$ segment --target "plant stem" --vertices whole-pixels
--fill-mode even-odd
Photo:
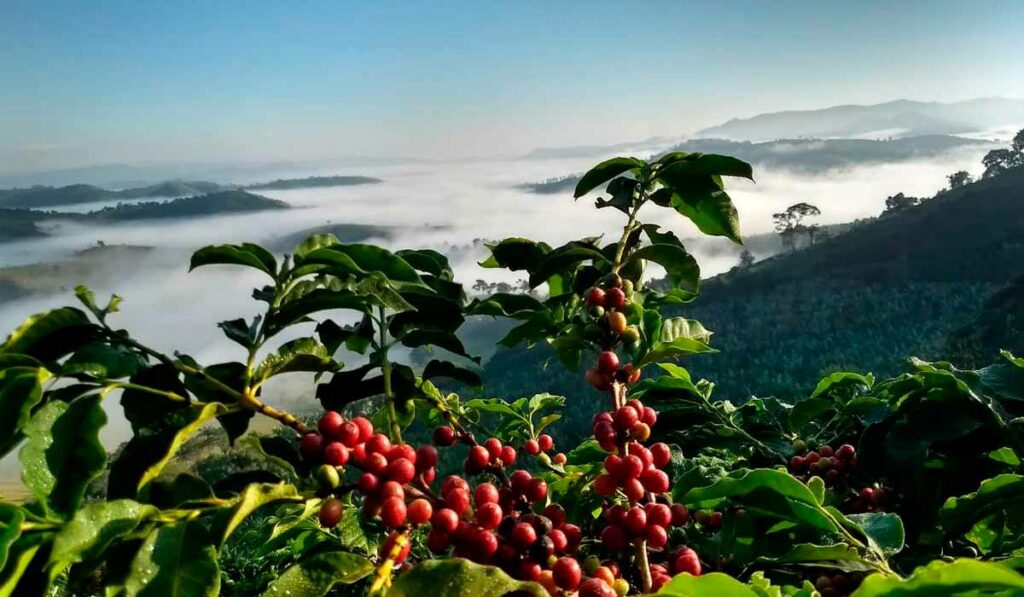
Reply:
[[[386,320],[384,307],[379,307],[379,348],[386,406],[392,441],[402,442],[401,430],[398,423],[391,377],[392,370],[388,355]]]
[[[646,546],[646,540],[641,539],[636,541],[635,546],[635,551],[637,566],[639,569],[641,578],[643,593],[650,593],[653,584]]]
[[[643,191],[641,189],[639,198],[634,207],[629,213],[627,222],[623,229],[623,232],[617,245],[615,258],[612,269],[612,273],[617,273],[621,267],[626,245],[628,238],[631,233],[636,222],[636,216],[639,209],[645,199]]]

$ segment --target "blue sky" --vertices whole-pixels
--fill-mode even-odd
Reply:
[[[0,23],[0,170],[13,171],[119,161],[319,159],[358,155],[450,157],[521,153],[538,146],[583,145],[680,134],[733,117],[761,112],[905,98],[946,101],[982,96],[1024,97],[1024,2],[953,1],[855,2],[439,2],[61,2],[5,0]]]

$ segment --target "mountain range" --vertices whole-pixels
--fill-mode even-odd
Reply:
[[[696,136],[752,141],[768,141],[785,138],[902,137],[921,135],[978,133],[1009,125],[1019,126],[1024,120],[1024,100],[1007,98],[979,98],[953,103],[925,102],[902,99],[873,105],[842,105],[822,109],[766,113],[747,118],[734,118],[722,124],[699,130]]]

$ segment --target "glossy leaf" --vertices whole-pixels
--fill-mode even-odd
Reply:
[[[257,379],[264,380],[276,375],[291,372],[328,372],[337,370],[341,367],[330,355],[326,347],[312,338],[305,337],[290,341],[281,346],[277,351],[267,356],[257,368],[253,376]]]
[[[574,190],[574,198],[580,198],[598,186],[633,169],[645,166],[644,161],[631,157],[616,157],[600,163],[583,175],[578,182]]]
[[[701,154],[697,153],[684,155],[678,154],[662,157],[664,166],[659,172],[659,176],[671,180],[679,177],[700,176],[724,176],[741,177],[753,180],[752,168],[750,164],[733,157],[715,154]]]
[[[662,587],[656,594],[661,596],[672,597],[702,597],[714,595],[716,597],[758,597],[757,593],[750,587],[726,574],[714,573],[696,576],[685,573],[676,576]]]
[[[91,323],[85,313],[78,309],[70,307],[64,307],[31,316],[9,335],[4,344],[0,346],[0,354],[9,353],[26,355],[45,362],[54,361],[69,354],[99,336],[99,327]]]
[[[680,288],[694,293],[699,289],[700,271],[695,259],[682,246],[671,244],[654,244],[640,248],[629,256],[628,261],[647,260],[656,263],[664,268],[673,287]]]
[[[368,576],[373,570],[373,564],[366,558],[355,554],[335,551],[312,556],[293,565],[272,582],[264,593],[264,597],[285,597],[289,596],[322,597],[336,584],[350,584]]]
[[[220,574],[214,542],[199,522],[179,522],[170,525],[159,527],[148,535],[132,562],[131,570],[124,584],[126,594],[130,596],[175,597],[216,597],[220,591]]]
[[[107,420],[98,396],[86,396],[71,403],[49,402],[36,412],[23,430],[28,440],[20,453],[23,480],[26,486],[47,510],[63,517],[70,517],[78,508],[89,484],[105,470],[106,452],[99,440],[99,432]]]
[[[277,271],[277,262],[273,255],[258,245],[250,243],[245,243],[238,245],[221,245],[204,247],[195,252],[191,258],[190,271],[202,266],[213,265],[239,265],[258,269],[275,279]]]
[[[948,498],[939,513],[939,519],[946,536],[955,536],[964,533],[978,521],[1005,510],[1015,510],[1024,502],[1024,475],[1005,474],[983,481],[977,491],[963,496]]]
[[[846,516],[848,520],[854,522],[868,539],[872,547],[877,549],[887,556],[897,553],[903,549],[905,537],[903,525],[899,515],[892,513],[864,513],[862,514],[850,514]]]
[[[1024,576],[1008,568],[995,563],[966,559],[959,559],[951,562],[937,561],[916,569],[907,579],[876,574],[866,578],[858,589],[853,593],[852,597],[932,597],[937,595],[1004,596],[1024,594]]]
[[[542,597],[547,597],[547,591],[537,583],[516,581],[498,568],[476,564],[463,559],[455,558],[443,560],[430,560],[416,566],[396,579],[387,597],[421,597],[426,594],[435,597],[499,597],[515,592],[516,595]]]
[[[22,430],[29,420],[32,411],[41,401],[43,394],[43,383],[50,379],[51,375],[45,368],[25,366],[12,366],[0,369],[0,456],[4,455],[16,446],[22,439]]]
[[[68,567],[82,561],[97,558],[114,542],[134,532],[142,523],[144,519],[157,513],[156,508],[130,500],[95,501],[83,506],[65,526],[55,536],[50,557],[50,575],[52,580]]]

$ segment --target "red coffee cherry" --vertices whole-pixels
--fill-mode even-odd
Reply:
[[[369,495],[375,493],[375,492],[379,486],[379,478],[373,473],[366,472],[361,475],[357,481],[357,488],[360,493],[364,495]]]
[[[468,492],[470,488],[469,483],[464,479],[456,475],[448,475],[441,484],[441,494],[444,498],[451,490],[458,489],[462,489]]]
[[[693,549],[684,547],[675,554],[673,561],[673,571],[675,574],[688,573],[694,576],[699,576],[701,573],[701,566],[698,555]]]
[[[567,456],[563,453],[557,453],[552,459],[553,464],[558,465],[565,465],[567,462]]]
[[[619,468],[620,474],[620,479],[635,479],[640,477],[644,469],[644,464],[640,457],[630,454],[621,460],[622,463]]]
[[[363,458],[363,462],[364,468],[368,471],[380,474],[382,474],[388,465],[387,458],[382,454],[378,452],[374,452],[369,454]]]
[[[553,449],[554,445],[553,439],[549,434],[544,434],[538,437],[538,443],[540,450],[544,452],[548,452]]]
[[[615,411],[613,416],[614,426],[618,431],[624,431],[629,430],[632,426],[638,422],[639,418],[637,411],[631,407],[627,406],[623,406]]]
[[[340,413],[333,411],[327,411],[320,419],[317,424],[317,428],[323,436],[329,440],[336,441],[340,439],[340,430],[345,420]]]
[[[372,436],[366,443],[366,451],[368,455],[376,453],[386,456],[391,448],[391,443],[386,435],[378,433]]]
[[[496,502],[488,502],[479,506],[476,512],[476,521],[478,525],[485,529],[491,530],[497,528],[501,521],[503,516],[502,508]]]
[[[552,541],[555,553],[565,553],[568,546],[568,539],[563,531],[556,528],[557,529],[552,529],[548,535]]]
[[[404,499],[405,495],[405,492],[402,484],[392,480],[387,480],[380,486],[379,495],[378,497],[382,500],[392,497],[396,497]]]
[[[653,408],[644,406],[643,409],[643,413],[640,418],[645,423],[652,428],[654,426],[657,420],[657,413]],[[640,372],[636,372],[637,375]],[[632,379],[630,383],[633,383]]]
[[[528,500],[532,502],[536,502],[544,500],[546,497],[548,488],[546,482],[542,479],[536,478],[531,481],[525,494]]]
[[[324,449],[324,463],[334,466],[344,466],[347,462],[349,458],[349,450],[340,442],[330,442]]]
[[[486,440],[483,445],[487,450],[490,456],[490,460],[495,460],[499,459],[502,447],[501,441],[493,437]]]
[[[646,531],[646,539],[649,546],[655,549],[659,549],[665,546],[668,540],[668,535],[665,527],[658,525],[649,525]]]
[[[614,373],[620,367],[620,362],[616,353],[611,351],[604,351],[599,354],[597,362],[597,369],[601,372],[607,374]]]
[[[660,442],[653,444],[650,448],[653,465],[658,468],[663,468],[670,462],[671,456],[671,449],[667,444]]]
[[[588,578],[579,585],[578,597],[617,597],[617,593],[608,583],[601,579],[597,578]]]
[[[400,458],[403,458],[410,461],[411,463],[416,464],[416,450],[409,444],[402,443],[393,446],[387,451],[386,455],[389,462],[392,462]]]
[[[387,478],[396,482],[402,485],[409,483],[415,478],[416,469],[414,464],[405,458],[399,458],[388,464],[384,473]]]
[[[429,445],[424,445],[417,448],[415,463],[417,470],[422,471],[435,467],[438,461],[438,453],[436,447]]]
[[[445,496],[445,505],[459,515],[460,515],[468,509],[470,504],[470,499],[468,491],[460,487],[449,492]]]
[[[538,441],[534,439],[528,439],[524,444],[524,448],[527,453],[534,456],[538,455],[541,452]]]
[[[443,447],[448,447],[454,444],[456,440],[456,432],[450,427],[442,426],[437,428],[436,428],[433,434],[433,443],[438,446]]]
[[[353,418],[352,422],[356,424],[360,432],[358,443],[362,443],[368,440],[373,434],[374,429],[370,420],[361,416]]]
[[[605,302],[605,297],[606,293],[601,288],[595,287],[589,290],[586,296],[586,303],[588,307],[603,306]]]
[[[350,420],[343,423],[338,432],[338,440],[342,442],[346,447],[351,448],[360,443],[360,430],[358,426],[355,422]]]
[[[404,524],[407,516],[407,509],[404,500],[396,496],[385,499],[381,507],[380,518],[385,525],[392,528],[396,528]]]
[[[445,534],[451,534],[457,529],[459,522],[459,516],[454,510],[447,508],[442,508],[435,511],[431,517],[431,521],[433,529]]]
[[[641,500],[646,493],[644,487],[638,479],[628,479],[623,482],[622,489],[630,503],[635,503]]]
[[[656,525],[664,527],[669,527],[672,523],[672,512],[668,505],[654,503],[645,505],[645,510],[647,514],[648,525]]]
[[[620,550],[626,546],[628,539],[624,530],[617,526],[608,525],[604,528],[600,536],[602,545],[612,552]]]
[[[578,562],[574,558],[568,557],[563,557],[558,559],[552,567],[552,571],[555,583],[560,588],[569,591],[575,590],[580,584],[582,577],[582,571]]]
[[[332,498],[325,501],[321,506],[318,517],[321,526],[325,528],[333,528],[339,524],[343,514],[343,505],[340,499]]]
[[[652,493],[664,493],[668,491],[670,486],[669,478],[665,472],[657,469],[650,469],[641,475],[640,479],[643,487]]]
[[[513,472],[510,476],[511,488],[513,492],[520,495],[526,492],[532,480],[532,475],[527,471],[519,469]]]
[[[600,391],[608,391],[611,386],[611,377],[595,368],[589,368],[585,374],[585,379],[588,384]]]
[[[624,521],[624,526],[627,532],[634,536],[640,536],[644,534],[647,526],[647,518],[645,510],[639,507],[633,507],[626,513]]]
[[[490,531],[481,529],[476,532],[473,538],[474,547],[477,555],[481,561],[486,562],[490,560],[498,550],[499,544],[496,536]]]
[[[847,444],[843,444],[836,452],[836,456],[840,459],[844,461],[848,461],[855,456],[855,449],[853,445]]]
[[[673,504],[670,508],[672,515],[672,526],[683,526],[689,521],[689,513],[684,504]]]
[[[514,464],[517,458],[517,453],[515,449],[511,446],[507,446],[502,447],[499,458],[504,466],[510,466]]]
[[[407,508],[407,515],[409,522],[415,525],[423,524],[430,520],[433,513],[433,509],[429,501],[423,498],[419,498],[412,501]]]
[[[483,505],[489,503],[498,503],[499,499],[499,493],[497,488],[491,483],[481,483],[476,488],[474,492],[474,500],[477,507],[479,508]]]
[[[543,511],[544,516],[551,520],[553,527],[557,529],[564,525],[566,518],[566,513],[564,509],[560,504],[552,503],[545,507]]]
[[[471,465],[480,469],[486,468],[490,461],[490,452],[483,446],[477,445],[471,447],[469,453],[467,461]]]
[[[596,477],[594,484],[594,489],[597,494],[606,497],[613,495],[617,489],[618,483],[616,479],[611,475],[607,474],[603,474]]]
[[[323,436],[318,433],[308,433],[301,438],[299,449],[300,453],[304,460],[310,461],[314,461],[320,458],[324,444]]]
[[[626,294],[619,288],[611,288],[605,294],[605,300],[603,306],[607,309],[614,309],[618,310],[623,308],[627,302]]]
[[[535,529],[529,523],[519,522],[512,529],[510,538],[513,543],[522,549],[529,548],[537,539],[537,535]]]

